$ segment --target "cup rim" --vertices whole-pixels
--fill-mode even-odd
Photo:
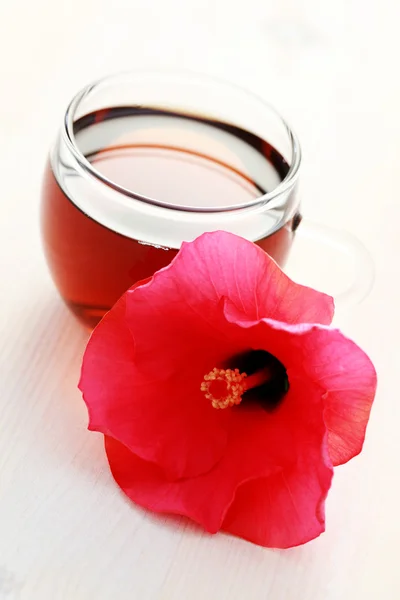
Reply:
[[[80,89],[73,97],[65,111],[62,132],[63,138],[69,150],[77,162],[84,171],[96,180],[126,197],[148,204],[182,212],[209,213],[216,213],[229,212],[256,207],[265,206],[292,188],[297,180],[301,163],[302,153],[298,137],[290,125],[272,105],[259,95],[244,87],[226,79],[212,75],[200,73],[188,70],[162,69],[134,69],[107,75],[97,79]],[[74,132],[74,119],[77,108],[87,95],[98,86],[125,77],[136,77],[140,76],[177,78],[189,81],[191,79],[201,83],[218,84],[244,94],[275,114],[285,129],[289,137],[292,153],[292,160],[288,172],[282,181],[271,191],[242,204],[229,205],[221,207],[200,207],[175,204],[140,194],[118,184],[107,177],[95,168],[79,149]]]

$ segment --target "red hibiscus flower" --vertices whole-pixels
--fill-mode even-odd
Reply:
[[[329,327],[333,314],[333,302],[330,297],[292,282],[268,256],[254,244],[227,232],[206,233],[191,243],[185,243],[174,261],[147,281],[128,290],[94,330],[85,353],[80,384],[89,412],[89,428],[104,433],[107,456],[116,482],[133,501],[151,510],[186,515],[211,532],[224,530],[264,546],[284,548],[308,542],[325,530],[324,502],[330,487],[334,467],[347,461],[361,451],[376,385],[375,369],[363,351],[336,329]]]

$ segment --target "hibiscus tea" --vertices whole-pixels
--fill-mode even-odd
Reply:
[[[81,116],[73,121],[74,144],[100,180],[89,188],[87,178],[68,168],[60,153],[53,152],[46,171],[43,189],[42,223],[45,251],[54,280],[64,300],[78,317],[92,328],[130,285],[148,277],[171,261],[179,249],[182,239],[173,217],[159,219],[155,212],[153,221],[151,211],[182,213],[188,229],[187,239],[193,239],[191,220],[204,220],[203,231],[226,228],[255,241],[281,265],[285,262],[295,230],[300,220],[295,199],[295,186],[290,191],[283,206],[278,204],[266,214],[261,228],[261,217],[254,215],[250,225],[224,225],[212,214],[233,213],[275,189],[287,176],[290,166],[283,156],[266,140],[245,129],[223,121],[185,112],[140,105],[100,109]],[[99,189],[104,183],[113,194],[123,190],[129,192],[120,204],[114,202],[111,210],[106,209]],[[151,226],[145,231],[143,218],[150,219]],[[158,206],[153,205],[152,199],[157,199]],[[149,199],[148,204],[137,199]]]

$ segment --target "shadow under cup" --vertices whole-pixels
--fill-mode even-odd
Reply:
[[[136,282],[148,277],[171,261],[184,241],[188,241],[207,231],[226,230],[256,242],[283,267],[291,246],[295,230],[300,222],[296,186],[301,158],[297,137],[276,111],[257,97],[233,85],[210,78],[181,74],[136,72],[113,76],[88,86],[76,95],[67,109],[62,129],[51,152],[44,179],[42,203],[42,232],[46,256],[55,283],[66,304],[88,326],[93,327],[125,291]]]

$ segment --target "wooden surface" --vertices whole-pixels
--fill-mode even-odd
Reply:
[[[298,0],[232,2],[227,0],[166,1],[40,0],[0,0],[1,92],[0,96],[1,164],[0,243],[0,598],[24,600],[206,600],[307,600],[398,599],[400,595],[399,547],[400,533],[400,505],[399,288],[400,214],[398,166],[400,138],[399,4],[391,0]],[[374,288],[362,305],[341,311],[336,322],[365,348],[376,363],[380,382],[363,455],[337,470],[327,505],[327,533],[304,547],[286,551],[268,551],[227,535],[208,536],[184,520],[154,516],[130,504],[117,489],[107,468],[100,436],[86,431],[87,413],[76,388],[81,356],[88,335],[61,304],[49,277],[41,251],[38,222],[41,175],[47,152],[70,96],[84,83],[110,71],[145,65],[193,68],[229,77],[267,96],[295,124],[304,148],[302,187],[304,210],[312,219],[354,232],[371,251],[377,272]],[[319,267],[298,255],[297,264],[306,280]]]

